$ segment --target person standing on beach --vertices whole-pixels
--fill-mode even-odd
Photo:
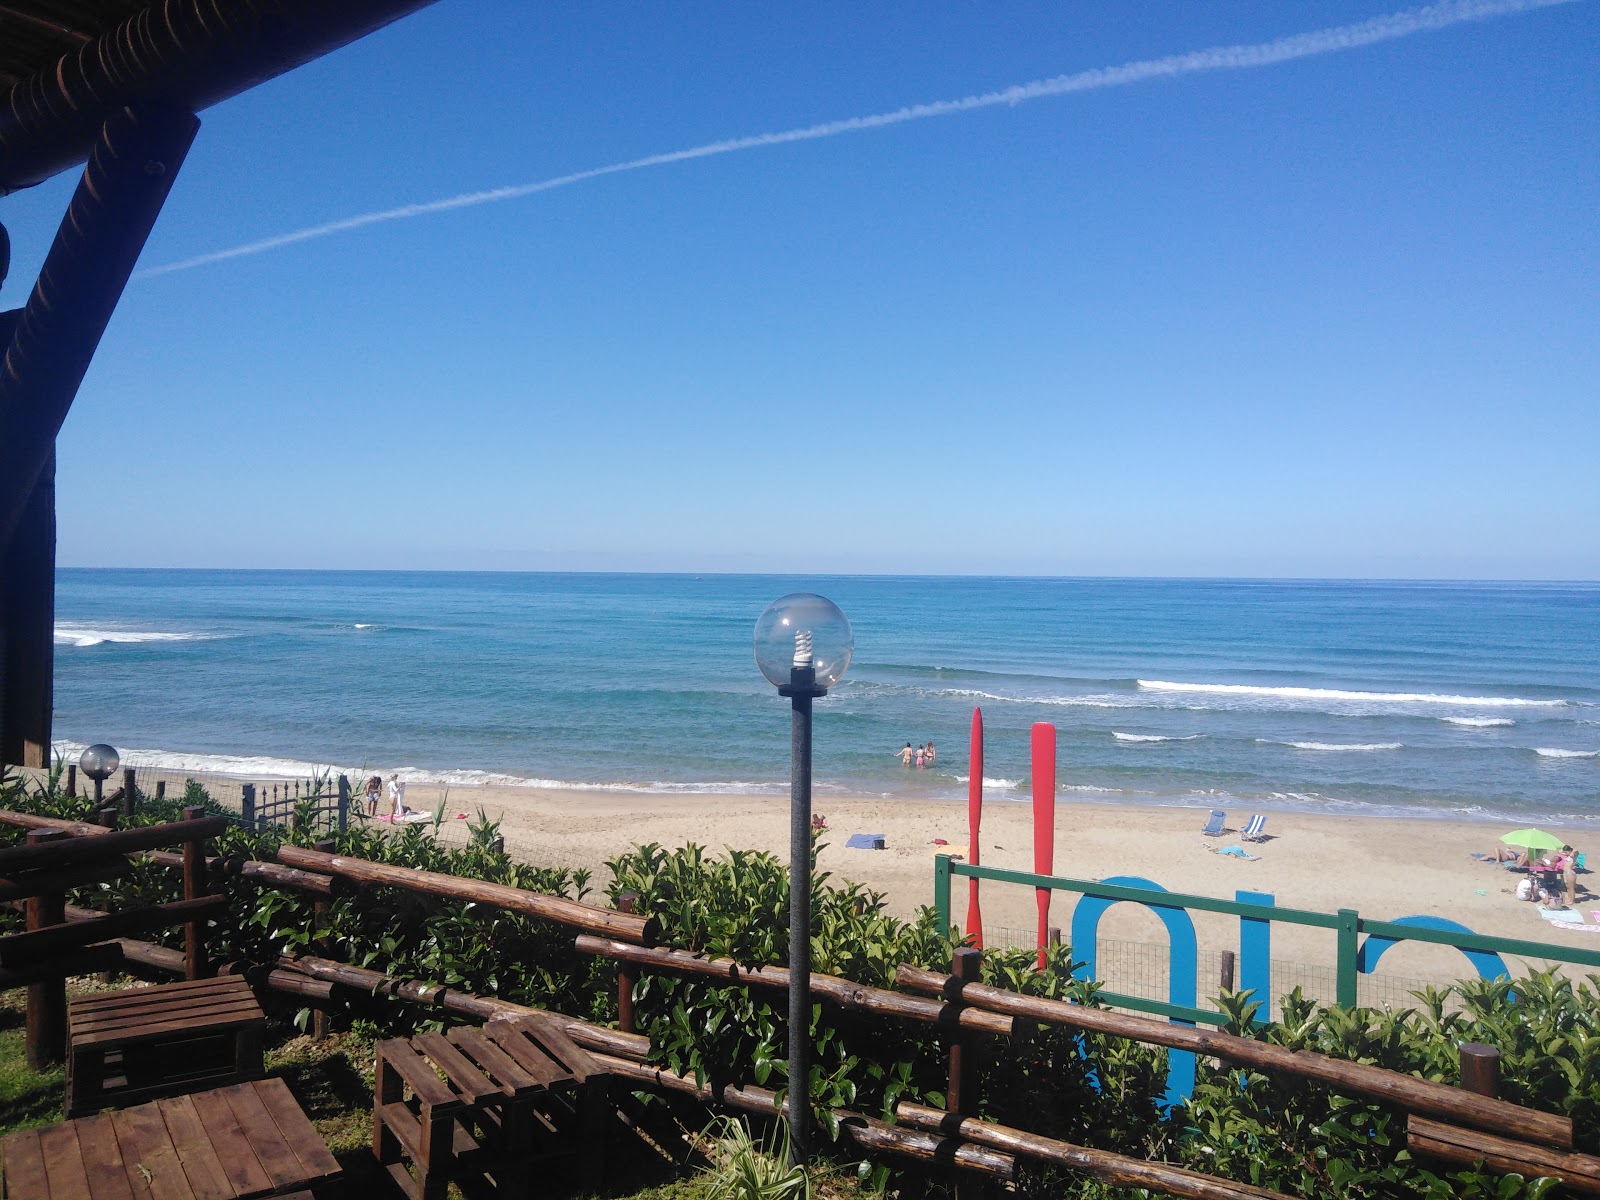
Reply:
[[[365,794],[368,816],[376,816],[379,801],[383,788],[383,784],[380,775],[373,775],[366,781]]]
[[[902,751],[898,752],[898,757],[900,757],[903,766],[909,767],[911,765],[914,753],[912,745],[908,740]]]
[[[388,791],[391,807],[390,821],[397,820],[404,811],[404,798],[405,784],[399,780],[398,775],[394,773],[389,780]]]

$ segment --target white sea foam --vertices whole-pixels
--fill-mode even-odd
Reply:
[[[1600,750],[1577,750],[1558,748],[1542,748],[1535,748],[1535,754],[1544,757],[1561,759],[1590,758],[1600,757]]]
[[[375,768],[369,764],[360,767],[265,756],[245,756],[131,748],[118,751],[123,765],[156,771],[247,779],[303,779],[345,773],[354,779],[376,773],[384,776],[397,775],[403,782],[420,786],[495,786],[558,791],[663,794],[788,795],[789,781],[718,780],[681,782],[659,781],[573,781],[470,769],[432,769],[415,767]],[[75,761],[86,745],[65,740],[52,743],[53,754],[69,762]],[[825,781],[815,781],[816,792],[856,793]]]
[[[1392,693],[1285,686],[1281,687],[1229,684],[1189,683],[1139,679],[1135,681],[1141,689],[1159,692],[1187,692],[1207,694],[1285,698],[1289,699],[1323,701],[1329,700],[1392,703],[1426,703],[1452,705],[1562,707],[1567,701],[1488,696],[1466,696],[1432,693]]]
[[[1113,737],[1117,742],[1128,743],[1156,743],[1195,740],[1203,735],[1197,734],[1180,737],[1176,736],[1150,735],[1126,733],[1113,731]]]
[[[314,777],[324,774],[353,773],[355,769],[332,764],[264,756],[247,756],[130,748],[118,750],[122,765],[158,770],[208,775],[294,779]],[[85,747],[83,743],[56,740],[52,745],[53,753],[69,762],[75,761]]]
[[[1398,742],[1347,744],[1339,743],[1327,743],[1311,741],[1292,741],[1272,743],[1306,751],[1380,751],[1397,750],[1403,748],[1403,744]],[[1269,739],[1255,739],[1259,741],[1272,741]]]
[[[931,695],[960,697],[985,700],[1001,703],[1044,705],[1067,707],[1124,708],[1140,706],[1136,698],[1105,694],[1098,694],[1086,696],[1006,696],[976,689],[935,689]]]
[[[1022,781],[1018,779],[994,778],[986,776],[982,780],[983,786],[987,788],[1004,789],[1011,789],[1020,786]],[[962,783],[970,782],[970,774],[954,775],[955,780]]]
[[[107,643],[131,644],[209,640],[222,635],[191,632],[169,632],[102,629],[63,623],[54,625],[53,637],[54,643],[78,647],[89,647]]]
[[[1515,720],[1508,718],[1464,717],[1446,716],[1438,719],[1444,722],[1463,727],[1480,728],[1512,726],[1516,724]]]

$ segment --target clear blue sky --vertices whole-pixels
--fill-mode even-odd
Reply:
[[[1600,579],[1600,3],[1584,0],[1249,69],[1200,71],[618,173],[529,196],[381,224],[134,282],[125,297],[60,439],[59,556],[63,565],[739,570]],[[147,269],[362,213],[544,179],[719,141],[884,112],[1097,68],[1341,26],[1403,10],[1384,2],[1075,4],[549,5],[446,0],[368,39],[205,113],[199,137],[140,265]],[[77,173],[0,201],[17,259],[0,307],[21,304]]]

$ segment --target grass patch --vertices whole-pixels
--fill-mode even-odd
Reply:
[[[0,993],[0,1137],[18,1130],[56,1123],[64,1117],[64,1068],[58,1067],[42,1074],[31,1069],[26,1062],[25,1021],[26,988]]]

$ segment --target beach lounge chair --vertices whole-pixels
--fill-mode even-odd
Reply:
[[[1218,837],[1224,832],[1226,818],[1225,810],[1211,810],[1207,821],[1202,830],[1202,835],[1206,837]]]
[[[1265,829],[1267,817],[1262,814],[1254,814],[1250,818],[1246,826],[1241,832],[1242,839],[1247,841],[1258,842],[1265,840],[1266,836]]]

